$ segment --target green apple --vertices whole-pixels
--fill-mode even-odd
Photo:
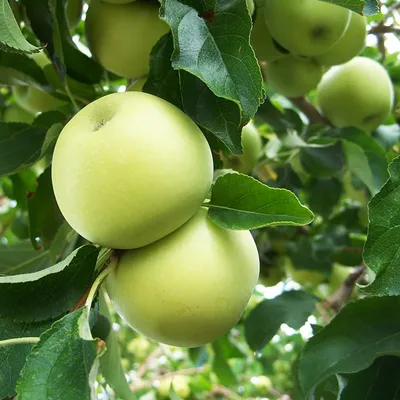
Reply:
[[[143,89],[143,87],[146,82],[148,77],[147,76],[142,78],[141,78],[134,81],[131,85],[127,87],[126,91],[142,91]]]
[[[123,253],[118,265],[107,278],[106,285],[109,296],[120,316],[135,330],[159,342],[179,347],[196,347],[213,341],[225,334],[238,322],[251,296],[259,276],[259,261],[257,248],[250,232],[222,228],[212,222],[207,216],[207,210],[201,208],[189,221],[176,231],[151,245]]]
[[[108,247],[120,249],[129,249],[145,246],[167,235],[182,225],[195,214],[209,191],[213,176],[213,164],[211,151],[205,137],[195,123],[177,107],[158,97],[140,92],[126,92],[107,95],[91,103],[77,113],[62,130],[55,147],[52,165],[52,177],[55,196],[61,211],[69,224],[83,237],[95,243]]]
[[[283,57],[286,54],[281,51],[278,48],[275,44],[269,31],[265,23],[263,12],[263,8],[258,8],[256,18],[251,33],[251,45],[254,51],[257,58],[262,61],[272,61]]]
[[[326,276],[322,273],[318,271],[314,270],[304,269],[299,269],[294,267],[290,259],[287,258],[284,266],[287,274],[292,280],[298,283],[303,286],[315,286],[327,280]]]
[[[339,128],[347,126],[354,126],[367,131],[371,131],[378,127],[389,115],[391,111],[393,103],[393,86],[389,76],[384,67],[377,62],[369,58],[363,57],[356,57],[347,63],[337,66],[332,67],[323,77],[317,89],[317,102],[321,110],[334,126]]]
[[[299,58],[289,55],[277,60],[268,62],[267,62],[264,70],[267,82],[273,90],[287,97],[297,97],[305,95],[311,90],[316,88],[323,75],[323,67],[314,60],[312,59]]]
[[[81,20],[83,4],[83,0],[68,0],[67,5],[67,17],[69,25],[70,28],[73,29],[79,24]]]
[[[257,390],[263,391],[266,392],[270,391],[273,387],[273,385],[271,380],[269,377],[262,375],[260,376],[252,377],[251,380],[252,384],[253,383]]]
[[[136,359],[140,360],[144,360],[147,356],[151,347],[149,340],[143,337],[139,336],[139,337],[132,339],[127,345],[127,350],[132,354],[133,354]]]
[[[34,119],[34,115],[26,111],[16,104],[11,104],[4,109],[3,113],[2,118],[4,122],[21,122],[30,124],[32,123]]]
[[[264,15],[267,26],[272,36],[279,44],[292,53],[305,56],[315,56],[324,53],[338,41],[344,33],[348,25],[350,17],[350,11],[346,8],[337,6],[324,1],[314,0],[292,0],[288,1],[276,0],[266,0],[264,8]]]
[[[184,375],[176,375],[173,377],[162,378],[157,389],[158,394],[163,398],[170,399],[170,389],[171,384],[176,394],[181,398],[185,399],[189,397],[191,390],[189,384],[189,378]]]
[[[258,131],[252,122],[249,122],[242,130],[241,142],[243,149],[243,154],[239,155],[231,155],[227,157],[221,156],[223,163],[223,167],[226,169],[232,169],[245,174],[250,173],[256,165],[257,161],[260,156],[262,147],[262,141],[260,135]]]
[[[354,12],[351,12],[351,17],[349,25],[344,34],[327,52],[317,57],[316,60],[321,64],[329,66],[334,65],[342,64],[349,61],[360,53],[364,49],[366,37],[367,35],[366,22],[364,17]]]
[[[87,14],[85,26],[86,35],[89,47],[94,57],[107,69],[126,78],[141,78],[149,73],[149,56],[152,49],[161,36],[169,31],[168,25],[158,17],[159,6],[150,2],[139,1],[127,4],[112,4],[97,0],[93,0],[90,4]]]

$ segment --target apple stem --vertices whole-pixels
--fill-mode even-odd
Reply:
[[[330,125],[330,123],[326,118],[322,116],[319,112],[311,103],[307,101],[305,97],[297,97],[288,99],[302,112],[306,115],[309,120],[310,125],[316,125],[320,124],[325,125]]]

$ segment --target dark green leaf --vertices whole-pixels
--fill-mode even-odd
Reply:
[[[31,351],[33,344],[18,344],[0,347],[0,399],[9,396],[14,396],[16,392],[15,387],[18,378],[26,360],[26,358]],[[46,321],[46,322],[31,324],[24,322],[17,322],[7,319],[0,319],[0,340],[4,340],[16,338],[29,337],[38,337],[51,326],[51,322]]]
[[[347,8],[357,13],[362,14],[368,16],[373,15],[379,13],[380,8],[377,0],[322,0],[330,3]]]
[[[368,286],[363,289],[368,293],[381,295],[390,294],[400,294],[400,269],[399,271],[400,257],[399,251],[400,245],[400,196],[399,192],[400,182],[400,156],[390,164],[389,168],[390,178],[382,188],[380,192],[373,197],[369,204],[369,229],[363,257],[366,265],[374,271],[376,275],[375,280]]]
[[[188,349],[189,357],[195,367],[199,367],[203,365],[208,361],[209,357],[206,346],[200,346],[202,347],[190,348]]]
[[[14,16],[9,4],[7,0],[0,0],[0,49],[11,52],[24,53],[31,53],[39,51],[39,49],[28,42],[23,35]]]
[[[46,251],[42,251],[34,250],[30,241],[26,240],[14,244],[8,245],[0,244],[0,276],[5,275],[11,275],[31,273],[47,268],[51,265],[50,254]]]
[[[48,250],[59,229],[64,221],[64,219],[60,211],[54,195],[51,177],[51,167],[48,167],[40,176],[38,179],[38,186],[36,191],[28,200],[28,204],[30,228],[30,237],[33,246],[37,248],[43,247]]]
[[[354,373],[369,367],[378,356],[399,354],[400,348],[400,320],[397,315],[400,305],[400,297],[391,297],[369,297],[346,305],[332,321],[308,341],[302,353],[299,365],[299,379],[305,394],[311,395],[316,385],[332,375],[339,373]]]
[[[265,300],[256,306],[249,315],[245,322],[245,334],[246,340],[250,347],[255,351],[261,351],[264,346],[270,341],[277,332],[282,324],[285,323],[295,329],[299,329],[307,320],[313,311],[318,300],[315,296],[303,291],[288,291],[271,300]]]
[[[313,178],[310,182],[308,188],[308,201],[310,209],[314,212],[326,217],[330,215],[334,207],[339,200],[342,193],[342,187],[341,183],[337,178],[333,177],[326,178]]]
[[[212,347],[214,351],[214,358],[212,362],[212,370],[216,375],[220,383],[225,386],[234,386],[238,383],[237,378],[228,364],[223,351],[219,343],[217,342],[213,342]]]
[[[213,15],[211,20],[206,17],[210,14],[209,6],[199,1],[194,1],[182,3],[177,0],[165,0],[162,5],[160,15],[170,25],[174,41],[174,52],[172,58],[172,66],[176,69],[182,69],[198,77],[206,84],[216,96],[236,102],[241,108],[243,113],[242,125],[246,124],[250,118],[254,115],[263,99],[262,80],[260,69],[249,42],[250,34],[252,25],[245,1],[236,0],[229,2],[215,2],[212,11]],[[192,39],[195,32],[196,40]]]
[[[69,400],[73,399],[80,400],[90,399],[91,388],[89,384],[89,380],[92,368],[97,356],[97,342],[86,337],[82,337],[81,328],[85,316],[86,308],[81,308],[54,323],[51,328],[40,336],[40,341],[33,349],[28,357],[17,383],[17,391],[19,400]]]
[[[85,245],[74,251],[69,257],[55,265],[46,269],[33,273],[0,277],[0,318],[11,318],[22,321],[39,321],[59,316],[73,307],[89,286],[93,280],[98,250],[95,246]]]
[[[302,225],[309,224],[313,219],[313,215],[311,211],[300,203],[296,196],[291,192],[285,189],[272,188],[246,175],[240,174],[227,174],[218,178],[212,189],[211,200],[207,205],[209,209],[208,215],[214,222],[223,227],[233,229],[253,229],[265,226],[276,225]]]

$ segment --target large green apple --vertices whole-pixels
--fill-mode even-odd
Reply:
[[[386,120],[391,111],[393,102],[393,86],[385,69],[377,62],[369,58],[363,57],[356,57],[347,63],[337,66],[332,67],[323,77],[317,89],[317,102],[321,110],[334,126],[339,128],[347,126],[354,126],[367,131],[373,130]]]
[[[118,265],[110,274],[106,281],[107,291],[118,313],[133,329],[157,341],[175,346],[196,347],[215,340],[229,331],[239,320],[251,296],[259,275],[259,260],[256,246],[250,231],[236,231],[219,227],[207,218],[207,211],[201,208],[187,223],[171,234],[148,246],[123,253]]]
[[[212,155],[207,142],[201,131],[189,117],[176,107],[162,99],[142,92],[113,93],[97,100],[85,107],[72,118],[62,131],[55,146],[52,165],[52,177],[55,195],[60,209],[68,223],[83,237],[95,243],[111,248],[130,249],[147,245],[167,235],[182,225],[195,214],[207,195],[212,181],[213,173]]]
[[[275,44],[269,31],[265,23],[263,12],[263,8],[258,8],[255,21],[251,33],[251,45],[254,51],[257,58],[262,61],[272,61],[283,57],[286,54],[281,51],[278,48]]]
[[[79,24],[81,20],[83,4],[83,0],[68,0],[67,5],[67,17],[69,25],[70,28],[73,29]]]
[[[241,141],[243,150],[243,154],[239,155],[231,155],[227,157],[222,156],[223,167],[227,169],[232,169],[242,173],[246,174],[251,172],[255,166],[260,155],[262,147],[262,141],[260,135],[258,131],[252,122],[249,122],[242,130],[242,134]]]
[[[350,12],[348,9],[331,4],[324,1],[314,0],[266,0],[264,10],[264,15],[267,26],[273,38],[282,46],[286,49],[295,54],[306,56],[315,56],[324,53],[340,39],[348,25],[350,17]]]
[[[139,78],[149,73],[149,56],[152,48],[163,34],[169,31],[168,25],[158,17],[159,6],[150,2],[135,2],[127,4],[112,4],[97,0],[93,0],[90,4],[87,14],[85,29],[89,47],[95,58],[107,69],[126,78]]]
[[[360,53],[364,47],[367,34],[366,26],[366,22],[364,17],[354,12],[351,12],[351,17],[349,25],[344,34],[327,52],[317,57],[316,60],[321,64],[330,66],[335,65],[342,64],[349,61]]]
[[[314,60],[313,59],[299,58],[289,55],[280,59],[266,63],[264,70],[268,84],[277,92],[287,97],[297,97],[305,95],[311,90],[316,88],[323,75],[323,67]]]
[[[16,104],[11,104],[5,108],[3,112],[2,119],[5,122],[21,122],[30,124],[32,123],[34,119],[34,115],[30,113],[29,113]]]

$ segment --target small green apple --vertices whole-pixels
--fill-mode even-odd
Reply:
[[[171,234],[146,247],[125,252],[120,259],[118,266],[111,272],[106,281],[107,290],[110,298],[120,316],[135,330],[159,342],[179,347],[197,347],[215,340],[228,332],[239,320],[248,302],[257,283],[259,272],[259,261],[257,248],[250,232],[222,228],[212,222],[207,216],[207,210],[201,208],[187,223]]]
[[[369,58],[363,57],[356,57],[344,64],[332,67],[323,77],[317,89],[317,102],[321,110],[334,126],[340,128],[348,126],[352,126],[357,127],[366,131],[371,131],[378,127],[389,115],[392,109],[393,101],[393,86],[389,76],[384,67],[377,62]]]
[[[354,12],[351,12],[351,16],[350,23],[343,36],[325,53],[317,57],[316,60],[321,64],[330,66],[335,65],[342,64],[349,61],[360,53],[364,49],[366,37],[367,35],[366,22],[364,17]]]
[[[80,23],[82,15],[83,4],[83,0],[68,0],[67,5],[67,17],[69,25],[70,28],[73,29]]]
[[[274,387],[273,386],[271,379],[269,377],[262,375],[260,376],[252,377],[251,380],[252,384],[253,383],[257,390],[259,390],[265,392],[270,390]]]
[[[141,78],[149,73],[149,56],[152,49],[161,36],[169,31],[168,25],[158,17],[159,6],[150,2],[139,1],[127,4],[112,4],[97,0],[92,0],[87,13],[85,28],[86,35],[89,47],[94,57],[107,69],[126,78]]]
[[[176,394],[181,398],[185,399],[189,397],[191,390],[189,384],[189,378],[184,375],[175,375],[174,377],[170,377],[166,378],[160,380],[159,386],[157,387],[157,391],[159,395],[163,398],[168,399],[170,398],[170,389],[171,384]]]
[[[260,157],[262,146],[262,141],[260,135],[258,131],[252,122],[249,122],[242,130],[242,134],[241,141],[243,150],[243,154],[239,155],[231,155],[227,157],[222,156],[223,166],[226,169],[232,169],[238,172],[246,174],[251,172],[255,166],[259,157]]]
[[[62,130],[55,147],[52,165],[52,177],[55,196],[61,211],[70,225],[85,238],[95,243],[111,248],[130,249],[147,245],[167,235],[182,225],[195,214],[209,191],[213,175],[213,166],[211,150],[202,132],[192,120],[177,107],[158,97],[140,92],[123,92],[105,96],[91,103],[77,113]]]
[[[264,70],[265,72],[267,82],[271,87],[272,89],[286,97],[297,97],[305,95],[311,90],[316,88],[323,75],[323,67],[314,60],[312,59],[299,58],[289,55],[277,60],[268,62],[267,62]]]
[[[2,118],[4,122],[21,122],[30,124],[32,123],[34,119],[34,115],[26,111],[16,104],[15,103],[6,107],[3,112]]]
[[[132,354],[133,354],[136,359],[140,360],[144,360],[148,354],[151,347],[149,340],[141,336],[138,337],[133,339],[127,344],[127,350]]]
[[[266,0],[264,8],[264,15],[267,26],[272,36],[279,44],[292,53],[304,56],[315,56],[324,53],[338,41],[344,33],[348,25],[350,17],[350,10],[324,1],[314,0],[291,0],[290,2],[279,0]]]
[[[251,45],[254,51],[257,58],[262,61],[272,61],[281,58],[287,54],[279,50],[275,44],[271,35],[265,23],[263,12],[263,8],[258,8],[256,18],[251,33]]]

